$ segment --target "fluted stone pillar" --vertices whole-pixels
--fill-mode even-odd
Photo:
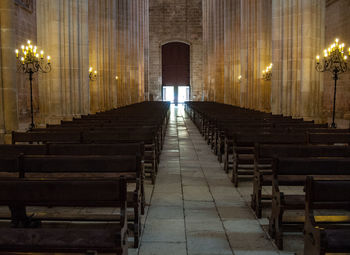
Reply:
[[[0,28],[1,26],[0,35],[0,143],[4,142],[9,143],[11,140],[11,131],[18,129],[17,91],[16,80],[16,65],[14,52],[15,42],[15,17],[14,4],[13,0],[0,0]]]
[[[323,40],[324,36],[324,24],[325,0],[305,0],[301,1],[283,0],[273,0],[272,19],[272,29],[273,61],[274,65],[272,71],[272,101],[271,108],[273,113],[281,114],[320,120],[321,116],[323,85],[319,75],[315,70],[315,55],[322,53]]]
[[[97,81],[90,81],[90,106],[91,112],[103,111],[114,108],[118,106],[117,93],[117,85],[118,81],[114,78],[118,75],[117,70],[117,55],[119,54],[116,48],[118,38],[117,31],[117,0],[100,0],[102,1],[89,0],[89,65],[98,71]]]
[[[69,119],[89,112],[89,85],[88,71],[89,67],[88,40],[88,1],[84,0],[37,0],[37,23],[38,45],[45,50],[45,53],[52,56],[52,71],[47,74],[42,74],[39,80],[39,104],[42,123],[55,123],[62,119]]]

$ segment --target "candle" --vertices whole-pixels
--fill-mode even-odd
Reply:
[[[15,51],[16,54],[16,58],[20,57],[19,56],[19,52],[17,48]]]
[[[320,57],[319,55],[316,56],[317,62],[318,63],[319,63]]]
[[[24,64],[24,57],[21,57],[22,64]]]
[[[31,41],[29,40],[27,42],[30,46]]]
[[[38,53],[35,55],[37,59],[38,57],[39,59],[39,54]]]
[[[50,62],[51,57],[49,56],[47,56],[47,60],[49,64]]]
[[[94,70],[93,69],[91,66],[89,69],[89,73],[90,73]]]
[[[120,78],[117,76],[114,78],[117,80]]]
[[[41,58],[43,59],[44,51],[40,51]]]
[[[23,45],[21,46],[22,52],[24,52],[25,46]]]
[[[97,74],[97,71],[95,69],[94,74]]]

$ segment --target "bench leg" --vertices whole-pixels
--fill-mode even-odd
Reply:
[[[224,160],[224,169],[227,174],[229,172],[228,159],[228,152],[227,148],[228,149],[226,145],[225,145]]]
[[[12,227],[17,228],[37,228],[41,226],[41,221],[36,219],[34,219],[30,216],[27,216],[26,210],[25,206],[9,206],[9,208],[11,212],[11,223]]]

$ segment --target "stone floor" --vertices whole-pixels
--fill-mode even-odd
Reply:
[[[279,251],[275,246],[266,233],[267,218],[256,219],[249,205],[252,186],[250,181],[242,182],[239,188],[234,188],[228,176],[223,170],[223,166],[219,164],[216,158],[190,119],[186,117],[183,108],[172,107],[171,117],[160,162],[159,173],[154,187],[147,183],[146,188],[149,206],[143,219],[144,225],[140,249],[129,249],[129,254],[152,255],[233,255],[249,255],[300,254],[303,247],[301,234],[286,236],[285,251]]]

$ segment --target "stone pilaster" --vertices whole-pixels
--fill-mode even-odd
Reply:
[[[14,4],[13,0],[1,0],[0,5],[0,79],[0,143],[4,142],[9,143],[11,139],[11,131],[18,129],[17,90],[16,77],[16,66],[14,50],[15,46],[15,21]]]
[[[273,0],[272,19],[272,29],[273,61],[272,92],[272,99],[271,108],[273,113],[302,117],[319,120],[321,113],[323,86],[319,75],[315,70],[315,56],[322,52],[324,29],[325,0],[316,1],[312,0],[295,1]]]
[[[39,104],[42,123],[55,123],[62,119],[69,119],[89,112],[89,90],[88,71],[89,67],[88,48],[88,1],[80,0],[64,0],[60,1],[52,0],[37,0],[37,23],[38,45],[45,50],[45,53],[52,56],[52,72],[39,76]]]

